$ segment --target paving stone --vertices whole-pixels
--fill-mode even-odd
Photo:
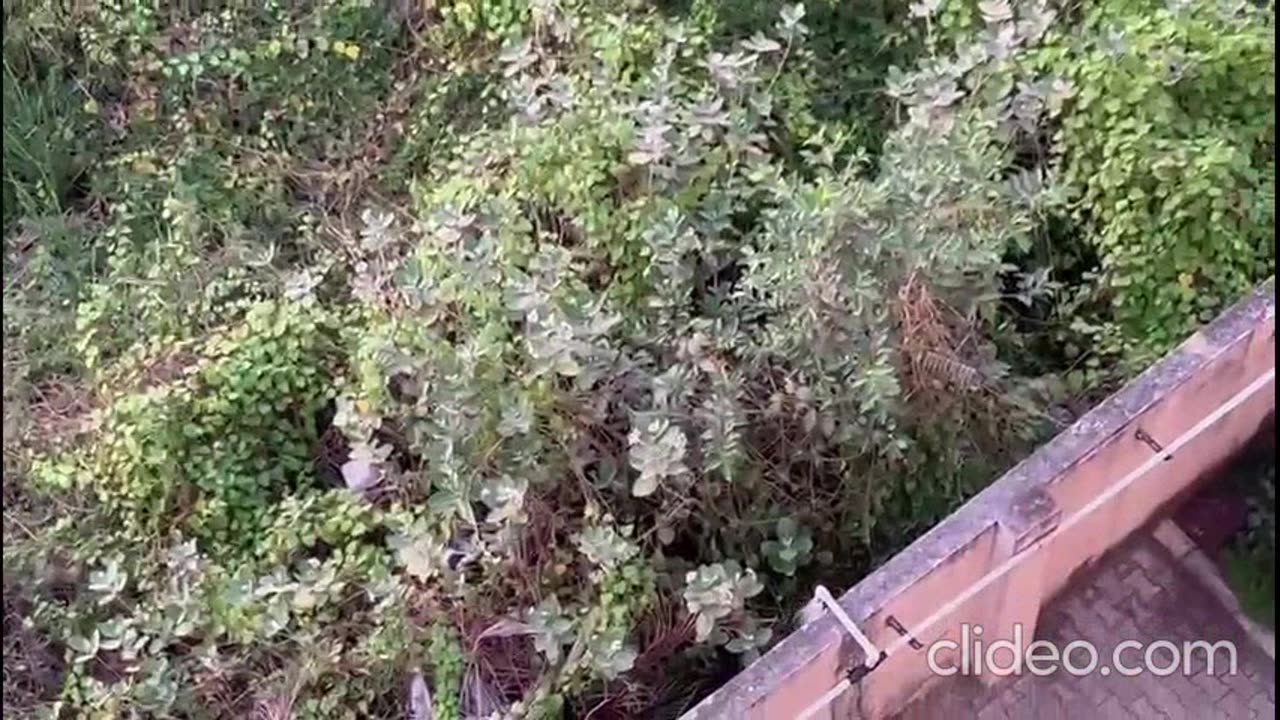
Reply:
[[[1141,697],[1129,707],[1133,715],[1137,720],[1167,720],[1166,716],[1154,708],[1146,697]]]
[[[1132,678],[1123,676],[1114,672],[1103,680],[1110,694],[1119,700],[1120,704],[1127,707],[1131,705],[1144,695],[1144,690],[1140,684],[1134,682]]]
[[[1091,605],[1092,611],[1101,619],[1107,629],[1113,629],[1122,623],[1126,616],[1117,608],[1112,604],[1108,602],[1099,602]]]
[[[1259,688],[1258,684],[1253,681],[1241,670],[1233,674],[1229,673],[1219,674],[1217,678],[1230,688],[1235,694],[1241,698],[1251,698]]]
[[[1130,565],[1121,572],[1119,568],[1099,574],[1099,588],[1109,603],[1117,607],[1121,606],[1127,599],[1133,595],[1133,588],[1123,582],[1123,578],[1133,572],[1139,571],[1136,565]]]
[[[1136,569],[1127,575],[1124,579],[1125,584],[1129,585],[1145,601],[1149,601],[1155,598],[1161,592],[1161,587],[1152,581],[1142,569]]]
[[[1273,698],[1267,692],[1263,691],[1256,694],[1250,702],[1249,707],[1251,713],[1251,717],[1262,717],[1274,719],[1276,714],[1276,706]]]
[[[1171,689],[1180,701],[1183,707],[1188,709],[1205,706],[1207,702],[1207,694],[1180,673],[1176,673],[1161,679],[1161,684]]]
[[[1098,716],[1099,720],[1131,720],[1134,716],[1126,709],[1118,698],[1112,696],[1098,706]]]
[[[977,720],[1016,720],[1008,715],[1003,705],[999,702],[992,702],[976,714]]]
[[[1215,676],[1204,672],[1203,663],[1201,671],[1190,676],[1190,681],[1197,686],[1209,702],[1215,702],[1223,697],[1231,689]]]
[[[1130,561],[1149,571],[1154,570],[1160,563],[1159,557],[1148,543],[1135,539],[1131,544],[1129,550],[1126,554],[1126,558]]]
[[[1145,673],[1134,678],[1134,680],[1143,686],[1145,696],[1152,706],[1171,720],[1186,720],[1190,718],[1200,720],[1205,716],[1197,714],[1190,715],[1187,708],[1177,694],[1173,692],[1163,678]]]
[[[1233,690],[1216,703],[1212,717],[1221,718],[1225,720],[1243,720],[1251,718],[1251,710],[1242,697]]]

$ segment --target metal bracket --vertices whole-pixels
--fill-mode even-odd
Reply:
[[[1164,447],[1142,428],[1139,428],[1135,431],[1134,438],[1145,444],[1156,453],[1164,453]],[[1172,459],[1172,454],[1166,454],[1163,460],[1168,461]]]
[[[856,684],[864,677],[877,667],[889,655],[883,649],[871,664],[860,664],[852,668],[845,673],[847,679],[850,684]]]
[[[886,618],[886,624],[898,633],[901,637],[908,637],[909,635],[905,627],[893,616],[891,615]],[[919,650],[923,649],[923,645],[918,640],[913,637],[909,637],[908,644],[913,650]]]
[[[886,653],[877,648],[860,630],[827,589],[820,585],[815,588],[814,597],[820,602],[832,613],[843,628],[852,636],[864,653],[865,659],[861,668],[854,668],[849,671],[850,675],[857,673],[859,678],[877,665],[886,657]]]

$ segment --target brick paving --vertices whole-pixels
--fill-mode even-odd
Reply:
[[[936,718],[978,718],[982,720],[1064,719],[1113,720],[1169,720],[1221,718],[1228,720],[1272,719],[1276,717],[1275,662],[1252,643],[1231,617],[1196,579],[1182,570],[1168,551],[1148,534],[1140,533],[1104,557],[1043,610],[1035,635],[1062,648],[1074,640],[1088,640],[1098,649],[1099,671],[1080,678],[1061,669],[1045,677],[1026,674],[985,686],[972,677],[946,680],[899,715],[897,720],[930,720]],[[1162,677],[1147,672],[1131,678],[1100,669],[1110,664],[1114,647],[1126,639],[1144,643],[1144,650],[1127,650],[1122,658],[1129,667],[1138,664],[1146,647],[1157,641],[1172,641],[1180,650],[1184,641],[1233,641],[1238,649],[1237,674],[1228,673],[1226,653],[1219,650],[1213,674],[1209,674],[1204,651],[1191,653],[1191,675],[1178,672]],[[1160,646],[1152,654],[1156,665],[1168,664],[1173,654]],[[1077,651],[1078,665],[1086,661],[1086,652]]]

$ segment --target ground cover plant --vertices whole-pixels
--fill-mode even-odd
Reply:
[[[1275,625],[1275,582],[1273,569],[1275,562],[1274,484],[1274,467],[1268,469],[1258,496],[1252,496],[1248,530],[1224,551],[1222,561],[1228,581],[1238,597],[1245,612],[1256,621],[1273,629]]]
[[[1275,625],[1275,580],[1273,568],[1275,564],[1275,472],[1274,449],[1270,456],[1261,458],[1235,481],[1237,495],[1245,499],[1248,509],[1246,525],[1220,550],[1218,561],[1230,586],[1235,592],[1244,611],[1254,620],[1273,629]]]
[[[1274,262],[1274,9],[1206,2],[844,2],[517,0],[201,4],[22,0],[4,4],[4,710],[16,717],[490,718],[674,717],[786,632],[815,581],[850,585],[1067,422],[1078,408],[1164,351],[1261,278]]]

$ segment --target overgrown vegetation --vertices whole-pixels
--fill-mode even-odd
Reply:
[[[1269,464],[1261,468],[1254,468],[1251,479],[1241,489],[1249,504],[1248,526],[1224,548],[1221,559],[1227,579],[1238,597],[1245,612],[1255,620],[1273,629],[1275,625],[1275,576],[1274,571],[1276,555],[1275,534],[1275,466],[1273,456]]]
[[[19,717],[427,717],[672,717],[781,635],[815,581],[853,583],[1070,418],[1070,408],[1178,341],[1269,271],[1274,258],[1274,56],[1272,7],[1106,1],[1067,6],[999,0],[857,7],[838,1],[622,4],[586,0],[231,3],[217,9],[121,0],[72,6],[32,0],[5,4],[4,90],[5,382],[5,710]]]
[[[1214,316],[1225,303],[1271,272],[1274,260],[1275,102],[1273,23],[1248,4],[1232,11],[1210,4],[1192,3],[1154,10],[1126,3],[1101,3],[1085,12],[1082,24],[1091,43],[1072,45],[1064,58],[1051,60],[1080,91],[1062,129],[1066,179],[1080,194],[1076,214],[1088,230],[1089,243],[1102,262],[1098,282],[1111,298],[1112,326],[1097,334],[1104,349],[1147,363]]]

